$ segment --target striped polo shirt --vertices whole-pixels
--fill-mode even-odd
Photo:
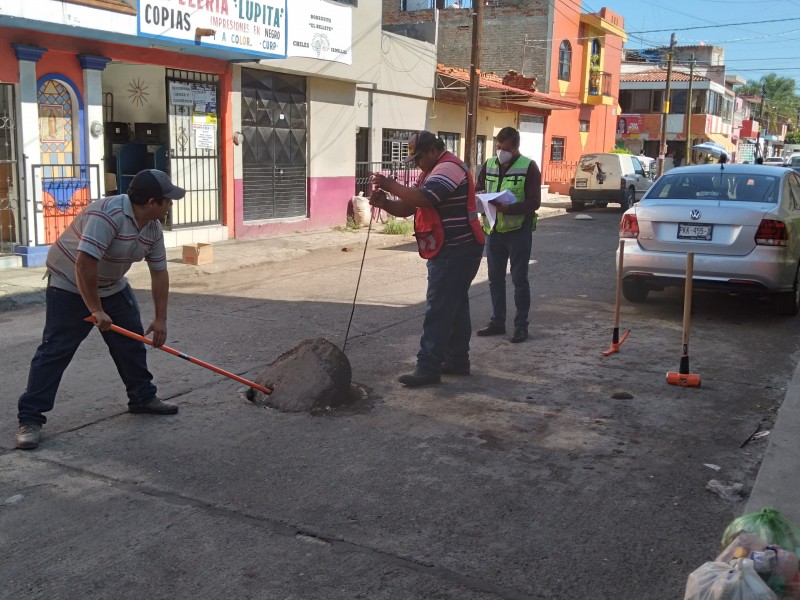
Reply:
[[[156,271],[165,270],[167,266],[162,226],[158,220],[151,220],[140,229],[135,219],[132,204],[126,194],[95,200],[77,216],[49,250],[46,263],[51,285],[75,293],[79,293],[75,269],[78,251],[82,251],[98,259],[97,274],[99,297],[106,297],[121,291],[128,284],[125,275],[133,263],[146,260],[150,269]]]
[[[429,173],[420,187],[421,192],[432,206],[437,210],[441,219],[445,235],[442,252],[451,256],[472,253],[482,253],[484,247],[477,242],[469,223],[467,204],[469,188],[468,179],[471,175],[457,163],[440,160]]]

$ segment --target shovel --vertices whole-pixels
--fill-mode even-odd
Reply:
[[[272,390],[215,366],[203,361],[187,355],[166,345],[161,345],[158,349],[188,361],[219,374],[251,387],[266,394],[271,394]],[[125,336],[155,347],[150,339],[113,324],[109,328],[110,330]],[[92,316],[85,318],[85,321],[96,323],[95,317]]]

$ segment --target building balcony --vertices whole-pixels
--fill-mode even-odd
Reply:
[[[588,85],[583,103],[594,105],[609,105],[613,104],[614,100],[611,93],[611,73],[599,71],[589,72]]]

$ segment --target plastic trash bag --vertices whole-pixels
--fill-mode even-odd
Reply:
[[[370,224],[371,214],[371,206],[369,203],[369,199],[364,196],[363,192],[360,192],[358,196],[353,196],[351,200],[352,203],[354,223],[357,228],[366,227]]]
[[[725,576],[731,569],[731,565],[725,562],[706,562],[690,574],[688,577],[685,591],[684,600],[711,600],[710,591],[715,581],[720,577]]]
[[[747,558],[753,560],[755,570],[779,598],[786,600],[800,600],[800,592],[798,576],[798,558],[794,553],[783,549],[776,545],[769,545],[759,536],[752,533],[740,532],[714,561],[721,563],[730,563],[736,559]]]
[[[756,572],[752,561],[748,559],[737,559],[732,566],[726,563],[712,562],[707,562],[691,574],[688,578],[684,600],[778,600],[777,596],[767,585]]]
[[[722,548],[726,548],[740,532],[752,533],[757,535],[770,545],[777,545],[796,554],[800,554],[800,529],[783,516],[778,510],[767,507],[758,512],[746,514],[734,519],[724,532],[722,539]]]

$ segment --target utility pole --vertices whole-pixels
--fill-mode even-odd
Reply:
[[[756,157],[763,157],[763,153],[761,149],[760,137],[762,128],[764,128],[764,132],[766,136],[766,130],[764,120],[764,108],[766,93],[766,86],[762,84],[760,97],[761,101],[760,113],[759,118],[759,128],[757,132],[756,145]]]
[[[695,62],[695,54],[692,52],[690,62],[689,83],[686,110],[686,122],[685,126],[686,146],[685,157],[686,165],[691,164],[691,151],[692,147],[691,138],[692,99],[693,89],[693,77]]]
[[[667,144],[666,140],[668,115],[670,110],[670,96],[673,56],[676,43],[676,36],[674,31],[671,36],[670,44],[667,56],[667,74],[666,79],[665,94],[662,105],[663,111],[660,135],[660,151],[658,157],[658,163],[657,176],[659,177],[663,174],[664,168],[664,163],[667,151]]]
[[[466,119],[465,162],[472,170],[478,172],[474,163],[476,155],[477,129],[477,121],[479,105],[480,69],[480,63],[482,44],[483,0],[472,0],[472,40],[470,74],[470,84],[467,102]]]

